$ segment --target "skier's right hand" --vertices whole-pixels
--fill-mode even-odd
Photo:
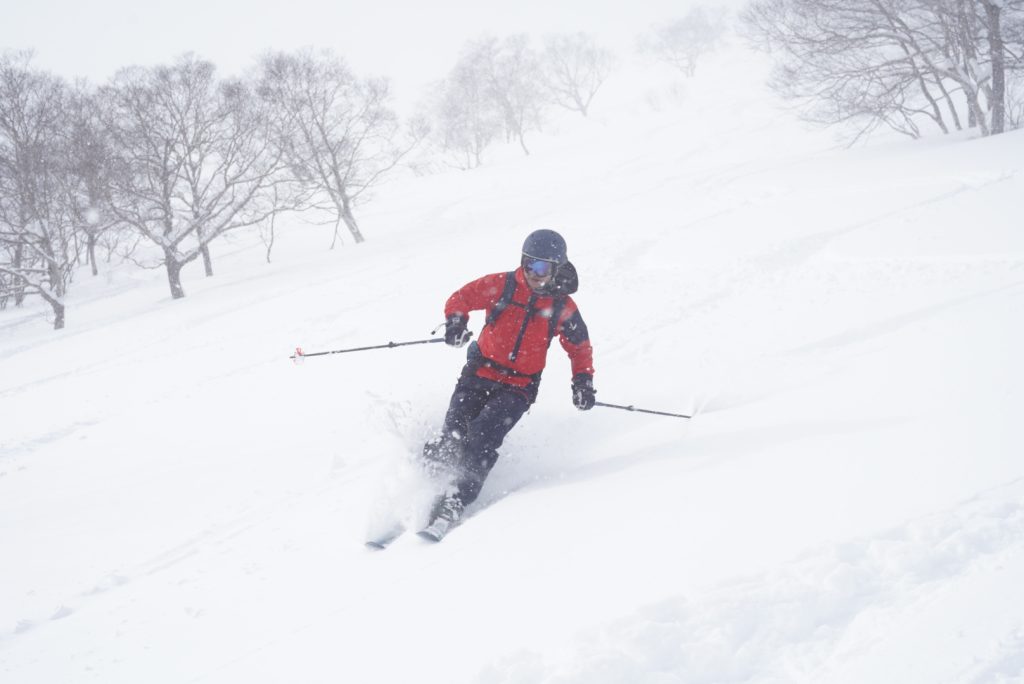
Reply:
[[[596,391],[593,386],[592,375],[585,373],[579,373],[573,377],[572,383],[573,401],[576,408],[580,410],[585,411],[592,409],[595,405],[596,399]]]
[[[454,315],[447,318],[445,324],[445,343],[450,346],[459,348],[465,345],[469,340],[472,334],[466,329],[467,321],[463,316]]]

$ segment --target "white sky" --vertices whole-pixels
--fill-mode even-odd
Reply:
[[[492,3],[482,0],[308,0],[224,2],[213,0],[184,0],[142,3],[137,0],[13,0],[5,1],[0,24],[0,49],[34,49],[37,65],[67,77],[83,76],[94,82],[103,82],[121,67],[133,64],[148,65],[170,61],[188,50],[216,63],[223,73],[238,73],[265,49],[289,49],[308,45],[334,48],[361,76],[388,76],[393,80],[395,94],[402,103],[417,100],[424,85],[444,75],[454,62],[464,41],[487,32],[499,35],[525,31],[539,37],[545,33],[584,30],[614,49],[628,50],[633,37],[657,21],[682,15],[690,4],[685,0],[560,0],[516,0]],[[708,0],[702,4],[736,4],[734,0]]]

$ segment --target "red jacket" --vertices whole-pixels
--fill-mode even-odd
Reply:
[[[515,272],[516,285],[511,302],[492,324],[485,325],[480,334],[478,344],[483,357],[499,367],[513,371],[519,375],[511,375],[485,364],[477,370],[477,376],[525,388],[531,381],[544,370],[549,343],[548,334],[554,301],[553,297],[534,294],[526,281],[521,267]],[[594,373],[592,348],[586,326],[573,299],[567,295],[556,328],[560,343],[570,358],[573,375]],[[489,316],[501,297],[505,286],[507,273],[497,273],[482,277],[465,285],[450,296],[445,305],[445,318],[458,314],[468,320],[470,311],[485,310]],[[521,332],[523,336],[514,360],[510,358]],[[528,311],[532,314],[523,330]]]

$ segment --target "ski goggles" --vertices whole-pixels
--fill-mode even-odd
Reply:
[[[524,255],[522,259],[522,266],[525,272],[536,277],[548,277],[553,275],[557,265],[554,262],[535,258]]]

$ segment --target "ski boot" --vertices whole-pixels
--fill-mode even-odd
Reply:
[[[419,537],[430,541],[439,542],[457,524],[462,515],[464,508],[460,499],[454,495],[446,495],[439,498],[431,514],[431,522],[423,529],[418,532]]]

